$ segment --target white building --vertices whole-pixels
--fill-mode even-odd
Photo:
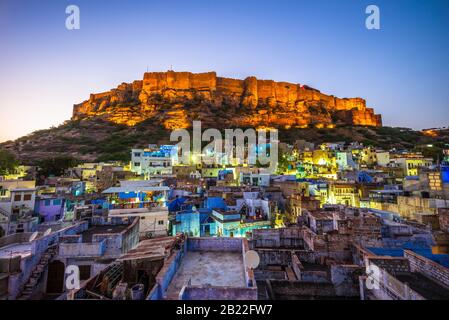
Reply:
[[[36,190],[35,188],[18,188],[9,190],[9,198],[3,197],[0,200],[0,225],[6,234],[11,234],[21,232],[32,232],[36,227],[38,222],[38,218],[31,215],[34,213]]]
[[[168,209],[166,205],[166,201],[170,188],[162,185],[162,180],[149,180],[147,181],[120,181],[121,186],[109,188],[102,193],[109,196],[109,207],[108,213],[109,217],[139,217],[139,235],[147,237],[166,236],[169,227],[168,218]]]
[[[245,173],[241,172],[240,175],[240,183],[241,185],[262,186],[266,187],[270,186],[270,174],[262,173]]]
[[[168,220],[168,207],[163,207],[157,206],[152,208],[151,207],[143,208],[119,209],[115,209],[109,210],[108,217],[134,217],[139,216],[139,235],[151,238],[161,236],[167,236],[168,229],[169,225]]]
[[[353,169],[357,167],[357,166],[354,161],[352,155],[352,153],[348,151],[338,151],[340,152],[336,152],[336,162],[339,168],[339,170],[344,170]]]
[[[149,145],[148,149],[132,149],[131,154],[131,171],[139,175],[144,175],[146,178],[157,175],[172,175],[172,166],[177,164],[177,146],[163,145],[158,148],[156,145]]]
[[[376,155],[377,165],[382,167],[386,167],[390,162],[390,153],[386,151],[376,151]]]

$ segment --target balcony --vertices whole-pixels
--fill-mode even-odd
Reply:
[[[151,202],[147,201],[149,202],[141,202],[125,203],[113,204],[109,204],[109,210],[124,209],[134,209],[145,208],[149,211],[155,210],[159,210],[163,208],[166,208],[165,202]]]

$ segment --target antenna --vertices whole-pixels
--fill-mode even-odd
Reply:
[[[29,242],[33,242],[31,241],[35,240],[38,235],[38,231],[36,231],[30,236],[29,241]]]

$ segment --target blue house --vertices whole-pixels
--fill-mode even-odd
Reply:
[[[211,217],[215,222],[215,232],[218,236],[231,237],[245,237],[247,232],[250,232],[255,229],[267,228],[271,228],[271,222],[266,220],[244,220],[241,214],[235,211],[227,211],[218,209],[214,209],[212,212]]]
[[[65,200],[64,198],[56,197],[46,197],[42,198],[38,197],[35,202],[35,212],[40,218],[40,222],[49,222],[61,220],[64,216],[64,212]]]
[[[223,198],[219,197],[208,197],[205,201],[204,207],[211,210],[214,209],[226,210],[227,208],[227,206]]]
[[[194,207],[193,209],[185,210],[176,213],[175,221],[172,222],[172,234],[174,235],[178,233],[185,233],[191,236],[197,237],[214,236],[216,235],[215,221],[211,218],[210,213],[211,211],[207,209],[202,209],[196,210]]]
[[[229,210],[224,200],[219,197],[209,197],[204,202],[204,208],[197,209],[193,207],[176,212],[176,216],[172,222],[172,234],[185,233],[191,236],[200,237],[212,236],[235,237],[245,237],[246,233],[254,229],[271,227],[271,222],[264,220],[255,220],[251,219],[245,220],[242,214],[234,210]],[[173,210],[183,201],[179,199],[175,199],[178,201],[174,201],[169,204]]]

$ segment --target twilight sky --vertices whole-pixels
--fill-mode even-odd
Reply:
[[[57,125],[70,118],[73,105],[87,99],[90,93],[106,91],[121,83],[141,79],[147,68],[151,71],[166,71],[172,65],[175,71],[205,72],[215,70],[220,76],[242,78],[253,75],[259,78],[307,84],[329,94],[341,97],[363,97],[372,108],[383,115],[384,125],[409,127],[417,129],[449,125],[449,0],[360,0],[264,0],[179,0],[116,1],[46,0],[35,1],[11,0],[0,0],[0,142],[27,134],[35,130]],[[379,6],[381,15],[381,30],[366,30],[365,25],[365,9],[370,3]],[[68,31],[65,27],[65,7],[71,4],[79,5],[81,29]]]

